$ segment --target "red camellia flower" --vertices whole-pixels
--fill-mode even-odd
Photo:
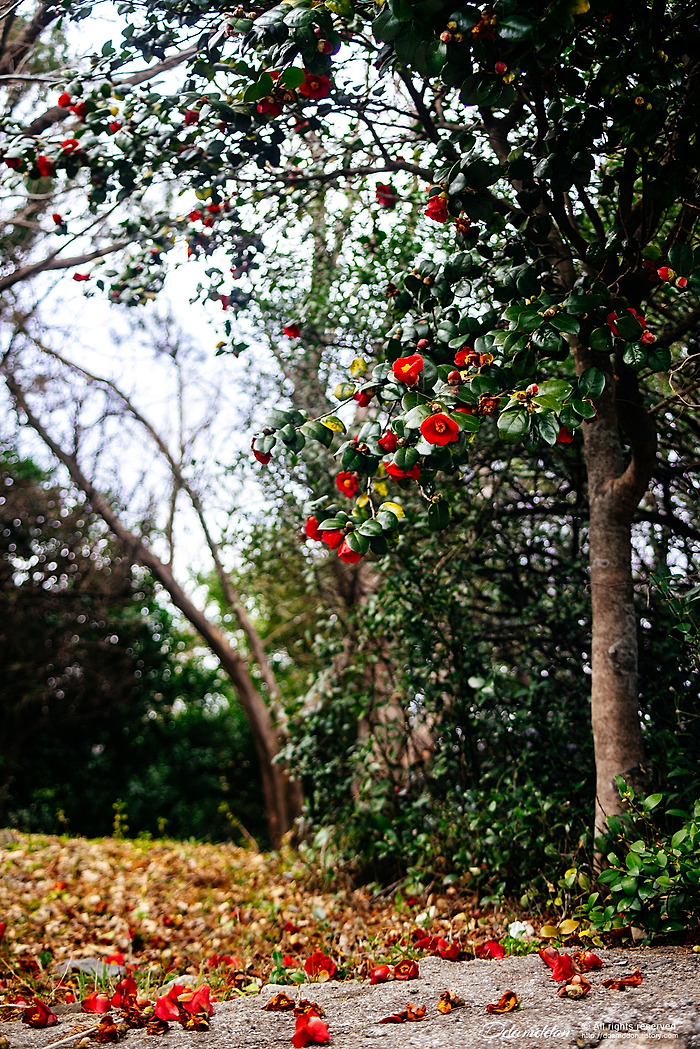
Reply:
[[[53,1026],[57,1024],[58,1018],[48,1006],[35,997],[34,1003],[22,1012],[22,1022],[33,1028],[44,1028]]]
[[[123,126],[121,122],[116,120],[109,123],[109,130],[114,133],[120,130]]]
[[[678,277],[675,282],[675,283],[678,288],[683,289],[687,286],[688,281],[686,277]]]
[[[419,354],[414,354],[406,357],[400,357],[392,364],[392,372],[395,378],[407,385],[412,386],[417,384],[419,374],[424,368],[424,364],[423,357]]]
[[[438,942],[438,952],[440,957],[447,960],[457,960],[461,952],[460,944],[456,942],[449,943],[441,937]]]
[[[62,142],[62,148],[65,153],[72,153],[80,151],[80,143],[78,139],[74,138],[68,138]]]
[[[54,213],[52,216],[52,221],[57,225],[62,225],[64,221],[62,216],[58,213]]]
[[[392,453],[396,450],[398,443],[398,438],[396,434],[389,430],[377,441],[377,442],[384,452],[388,454]]]
[[[394,463],[388,463],[386,467],[386,471],[388,475],[396,479],[413,479],[417,480],[420,478],[421,468],[420,464],[418,463],[405,472]]]
[[[344,540],[338,550],[338,556],[344,563],[355,564],[359,562],[363,555],[356,551],[352,550],[346,540]]]
[[[299,94],[311,100],[319,100],[325,98],[330,94],[331,84],[329,77],[325,75],[312,74],[305,71],[305,81],[299,88]]]
[[[36,159],[36,165],[42,177],[51,177],[54,173],[54,164],[49,158],[43,155],[39,155]]]
[[[178,1020],[179,1016],[179,1008],[175,1001],[172,1000],[169,995],[157,997],[154,1010],[154,1014],[158,1019],[166,1021],[174,1020]]]
[[[72,99],[70,93],[64,92],[59,95],[57,102],[57,105],[62,108],[67,108],[70,106]]]
[[[607,324],[614,335],[619,336],[619,332],[615,322],[618,318],[619,314],[615,311],[613,311],[606,316]],[[628,307],[626,312],[630,312],[644,330],[646,327],[646,322],[643,316],[637,313],[635,309],[631,307]]]
[[[260,101],[257,105],[257,111],[262,114],[268,114],[273,117],[279,116],[282,112],[282,105],[271,96],[267,96],[260,100]]]
[[[295,1049],[302,1049],[306,1046],[314,1044],[324,1044],[330,1042],[330,1034],[327,1026],[317,1015],[310,1013],[305,1013],[296,1017],[296,1030],[291,1040]]]
[[[396,980],[407,980],[419,978],[419,968],[418,964],[415,960],[407,958],[402,958],[394,967],[394,976]]]
[[[508,68],[506,63],[502,61],[497,61],[494,66],[495,72],[501,75],[505,74]]]
[[[369,405],[372,399],[373,394],[369,391],[358,391],[353,395],[353,399],[357,402],[360,407],[365,407]]]
[[[573,435],[569,428],[563,425],[561,425],[557,437],[557,443],[563,443],[568,444],[572,443],[573,439]]]
[[[77,118],[81,119],[86,115],[87,109],[85,102],[82,101],[74,105],[68,107],[70,112],[72,112]]]
[[[386,982],[393,978],[393,974],[391,966],[385,964],[375,967],[370,974],[370,984],[377,984]]]
[[[105,1013],[109,1011],[111,1007],[110,999],[108,995],[95,991],[82,1000],[81,1005],[82,1011],[88,1013]]]
[[[185,126],[192,126],[198,124],[199,118],[199,113],[194,110],[186,110],[184,114],[185,121],[184,119]]]
[[[78,273],[77,272],[72,275],[72,279],[77,282],[81,282],[88,281],[91,275],[90,274]]]
[[[255,438],[252,439],[251,446],[255,459],[263,465],[268,465],[272,457],[271,452],[264,453],[255,448]]]
[[[196,221],[201,220],[202,216],[202,210],[196,209],[189,213],[188,217],[190,221]]]
[[[128,1006],[136,1001],[138,990],[136,982],[132,976],[126,976],[116,985],[115,990],[110,1003],[114,1008],[120,1008]]]
[[[575,952],[573,956],[573,960],[578,969],[582,972],[586,972],[598,970],[603,967],[603,963],[601,959],[591,951],[583,951]]]
[[[552,966],[552,979],[555,981],[568,981],[573,977],[576,971],[571,957],[567,954],[560,954]]]
[[[321,541],[325,543],[330,549],[337,549],[343,541],[344,533],[338,529],[332,529],[328,530],[324,530],[320,533]]]
[[[671,280],[675,277],[675,273],[673,269],[666,265],[658,268],[656,272],[661,280],[665,282]]]
[[[359,482],[357,476],[353,473],[346,471],[341,471],[336,476],[336,486],[346,497],[353,498],[357,493],[359,489]]]
[[[301,329],[299,323],[291,323],[283,326],[283,332],[287,337],[292,338],[299,338],[301,334]]]
[[[464,346],[455,354],[454,363],[459,367],[468,367],[472,365],[478,367],[481,365],[482,355],[468,346]]]
[[[305,533],[308,538],[317,541],[321,541],[321,534],[318,527],[319,522],[315,515],[307,518],[305,526]]]
[[[325,972],[330,979],[337,971],[337,967],[330,957],[319,951],[314,951],[306,961],[304,965],[304,970],[308,976],[318,976]]]
[[[424,213],[428,217],[439,223],[445,223],[449,216],[447,204],[447,196],[443,193],[430,197]]]
[[[375,197],[378,204],[384,209],[391,210],[395,207],[398,200],[398,196],[394,188],[391,184],[377,184],[375,191]]]
[[[22,163],[22,159],[15,157],[8,157],[3,160],[5,164],[8,168],[15,169],[19,169]]]
[[[420,430],[423,437],[428,443],[440,446],[444,446],[459,439],[459,427],[457,423],[444,413],[437,413],[428,417],[421,423]]]
[[[482,959],[500,959],[505,957],[505,949],[498,941],[492,940],[488,940],[482,944],[475,946],[474,951],[476,957]]]
[[[648,345],[653,344],[656,340],[656,336],[651,332],[647,330],[642,334],[641,342]]]
[[[178,996],[178,1002],[186,1012],[192,1014],[201,1013],[207,1016],[211,1016],[215,1010],[210,1000],[210,988],[208,984],[202,984],[193,993],[188,989]]]

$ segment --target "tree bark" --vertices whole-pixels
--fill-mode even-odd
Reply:
[[[275,760],[280,750],[280,743],[268,709],[253,682],[244,662],[220,632],[194,604],[176,581],[169,567],[145,544],[144,540],[124,526],[105,497],[99,492],[82,471],[76,459],[56,442],[30,408],[21,388],[12,375],[6,373],[5,378],[18,411],[24,412],[29,424],[69,472],[76,486],[82,491],[93,510],[100,515],[134,561],[145,566],[167,591],[171,599],[202,637],[232,681],[251,729],[259,762],[266,815],[271,846],[279,849],[284,834],[290,829],[297,813],[298,791],[291,782],[283,766]]]
[[[580,346],[575,349],[578,372],[593,364],[606,372],[606,388],[597,403],[598,418],[584,426],[583,431],[590,511],[589,526],[589,549],[592,620],[591,668],[592,672],[591,713],[596,769],[595,833],[604,831],[607,817],[621,811],[621,801],[614,778],[621,775],[630,786],[640,789],[644,778],[644,752],[639,711],[637,676],[638,653],[637,622],[634,603],[631,532],[633,515],[648,486],[655,460],[656,433],[640,401],[635,375],[618,360],[614,375],[610,359]]]

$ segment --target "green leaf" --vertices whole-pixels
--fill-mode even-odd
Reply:
[[[284,71],[279,79],[278,83],[292,89],[295,89],[305,82],[305,74],[303,70],[298,67],[290,67]]]
[[[591,349],[597,352],[610,353],[613,347],[613,340],[611,331],[607,328],[600,327],[593,330],[590,336],[589,343]]]
[[[444,529],[449,525],[451,517],[451,508],[447,500],[441,496],[437,496],[431,501],[428,511],[428,523],[431,531],[439,531]]]
[[[319,421],[306,421],[300,428],[302,433],[307,437],[318,441],[326,447],[330,447],[333,439],[333,431]]]
[[[614,322],[620,338],[632,342],[638,342],[642,337],[644,330],[642,326],[636,318],[629,312],[625,311]]]
[[[597,398],[603,391],[606,380],[605,373],[596,367],[592,366],[583,371],[578,379],[578,393],[581,398]]]
[[[450,417],[456,422],[460,429],[469,432],[477,432],[480,427],[480,419],[465,412],[456,412],[450,412]]]
[[[681,275],[689,275],[693,265],[693,252],[690,246],[686,243],[680,243],[676,242],[670,250],[668,258],[670,266]]]
[[[583,418],[594,418],[596,415],[596,408],[588,401],[573,398],[571,402],[572,408]]]
[[[541,325],[543,321],[543,317],[537,310],[528,308],[524,310],[518,315],[517,324],[519,329],[527,333],[532,332]]]
[[[559,330],[571,334],[577,334],[580,330],[580,323],[577,317],[562,312],[557,314],[551,318],[551,323]]]
[[[571,394],[573,387],[569,381],[553,379],[539,384],[538,396],[546,395],[555,397],[562,402]]]
[[[374,536],[381,535],[383,531],[382,526],[377,520],[374,519],[366,521],[356,530],[361,534],[369,537]]]
[[[352,551],[362,554],[366,554],[368,552],[370,545],[369,537],[361,534],[357,531],[353,531],[346,536],[345,540]]]
[[[268,412],[265,423],[266,426],[276,429],[280,429],[289,423],[291,419],[291,414],[286,411],[275,409],[273,409]]]
[[[560,428],[559,423],[555,416],[551,415],[544,415],[533,417],[533,424],[541,437],[548,445],[552,446],[556,443]]]
[[[568,355],[570,351],[569,345],[565,342],[560,334],[548,325],[545,327],[533,332],[531,341],[534,348],[537,349],[542,357],[558,357],[562,352]]]
[[[300,28],[310,25],[316,21],[316,11],[308,8],[295,7],[283,19],[284,23],[292,28]]]
[[[634,370],[639,370],[646,364],[648,352],[646,346],[642,344],[633,344],[626,347],[623,356],[623,362]]]
[[[380,511],[377,515],[376,521],[381,525],[383,531],[392,532],[396,530],[399,526],[399,521],[395,514],[394,514],[389,511]]]
[[[643,811],[650,811],[657,807],[663,798],[663,793],[657,793],[647,796],[644,800],[642,804]]]
[[[530,426],[530,417],[526,411],[522,409],[508,410],[501,413],[498,420],[498,426],[499,434],[503,440],[513,441],[517,440],[524,436],[528,431]]]
[[[526,40],[532,37],[534,29],[534,23],[529,19],[520,15],[513,14],[499,20],[498,27],[498,36],[503,40],[517,42]]]
[[[406,471],[412,468],[420,460],[420,455],[415,447],[410,446],[406,447],[399,447],[394,454],[394,461],[400,469]]]
[[[670,350],[667,346],[659,345],[652,345],[647,354],[647,363],[653,372],[664,372],[670,369],[672,358]]]

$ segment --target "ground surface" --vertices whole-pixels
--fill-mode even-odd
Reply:
[[[293,997],[311,998],[325,1010],[331,1048],[356,1049],[377,1044],[388,1049],[479,1049],[489,1046],[673,1046],[677,1049],[700,1049],[700,955],[687,948],[597,950],[605,968],[587,975],[592,989],[582,1001],[559,997],[549,969],[537,955],[451,961],[415,950],[411,934],[418,924],[462,948],[462,959],[487,938],[502,938],[512,914],[474,916],[454,894],[399,905],[361,890],[324,886],[316,870],[294,856],[266,857],[234,848],[172,843],[66,840],[6,834],[0,857],[0,920],[7,923],[0,953],[3,971],[0,992],[5,1017],[18,1015],[8,1005],[20,994],[50,1003],[59,1018],[54,1026],[36,1030],[13,1018],[0,1026],[12,1049],[40,1049],[60,1043],[72,1046],[85,1028],[94,1028],[101,1018],[81,1012],[79,1001],[98,986],[110,992],[127,966],[133,965],[141,994],[153,1001],[172,979],[210,983],[216,1003],[208,1031],[188,1031],[175,1024],[157,1038],[141,1030],[129,1030],[126,1039],[134,1049],[146,1042],[167,1049],[247,1049],[290,1046],[296,1023],[291,1012],[267,1012],[262,1006],[282,988],[268,984],[276,948],[286,957],[286,981],[316,949],[333,958],[340,968],[332,981],[283,988]],[[415,957],[420,971],[416,979],[371,985],[365,977],[375,963]],[[497,1002],[506,991],[515,991],[521,1008],[503,1015],[487,1013],[486,1005]],[[605,989],[601,981],[630,973],[638,967],[643,982],[625,990]],[[422,1021],[380,1024],[382,1018],[405,1011],[408,1003],[427,1010]],[[446,989],[459,995],[466,1003],[443,1016],[435,1006]],[[108,958],[111,966],[103,982],[94,973]]]

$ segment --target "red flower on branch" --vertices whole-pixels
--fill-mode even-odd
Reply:
[[[74,138],[68,138],[62,142],[62,149],[65,153],[69,154],[77,152],[80,152],[80,143],[78,139]]]
[[[72,99],[71,95],[67,92],[62,92],[59,96],[57,101],[57,105],[61,108],[67,108],[71,105]]]
[[[330,95],[331,85],[330,78],[326,75],[319,75],[310,73],[305,70],[305,81],[299,88],[299,94],[310,100],[320,100]]]
[[[412,386],[417,384],[419,375],[424,368],[424,362],[423,357],[419,354],[414,354],[406,357],[400,357],[392,364],[392,372],[395,378],[407,385]]]
[[[394,209],[399,199],[394,187],[390,184],[377,184],[375,191],[375,197],[377,202],[383,209],[390,210]]]
[[[320,534],[321,541],[325,543],[331,550],[336,549],[343,543],[344,533],[338,529],[330,529],[328,530],[323,530]]]
[[[341,471],[336,476],[336,486],[346,497],[353,498],[357,493],[359,489],[359,482],[357,477],[354,473],[347,471]]]
[[[87,107],[85,102],[82,101],[74,105],[68,107],[70,112],[72,112],[78,119],[82,119],[86,115]]]
[[[267,114],[273,117],[279,116],[282,112],[282,106],[273,96],[267,96],[260,100],[260,101],[257,105],[257,111],[262,114]]]
[[[36,165],[39,172],[42,177],[51,177],[54,173],[54,164],[49,158],[43,155],[39,155],[36,159]]]
[[[573,435],[571,431],[568,427],[561,425],[556,439],[557,443],[563,443],[568,444],[572,443],[573,439]]]
[[[319,522],[316,516],[311,516],[307,518],[305,525],[305,535],[309,538],[316,541],[321,541],[322,537],[318,527]]]
[[[420,464],[417,463],[408,470],[403,470],[394,463],[387,463],[386,470],[387,474],[392,477],[399,480],[404,479],[413,479],[417,480],[420,478],[421,468]]]
[[[185,110],[184,115],[184,120],[185,126],[192,126],[198,124],[199,120],[199,113],[195,110]]]
[[[77,272],[72,275],[72,279],[77,282],[83,282],[87,281],[92,278],[90,274],[78,273]]]
[[[120,130],[123,126],[121,122],[116,120],[109,123],[109,130],[114,133]]]
[[[283,326],[283,334],[290,338],[299,338],[301,334],[301,329],[299,323],[291,323]]]
[[[348,540],[344,540],[338,550],[338,556],[344,563],[355,564],[359,562],[363,555],[357,551],[352,550],[347,541]]]
[[[447,202],[447,194],[441,193],[431,197],[425,210],[425,215],[435,221],[441,223],[445,223],[449,217]]]
[[[372,399],[373,395],[371,391],[358,391],[353,395],[353,399],[357,402],[360,407],[365,407],[369,405]]]
[[[382,448],[385,453],[390,454],[394,452],[398,445],[398,438],[396,434],[389,430],[376,442]]]
[[[440,446],[444,446],[459,439],[459,425],[445,413],[437,413],[423,420],[420,426],[420,430],[423,437],[428,443]]]

